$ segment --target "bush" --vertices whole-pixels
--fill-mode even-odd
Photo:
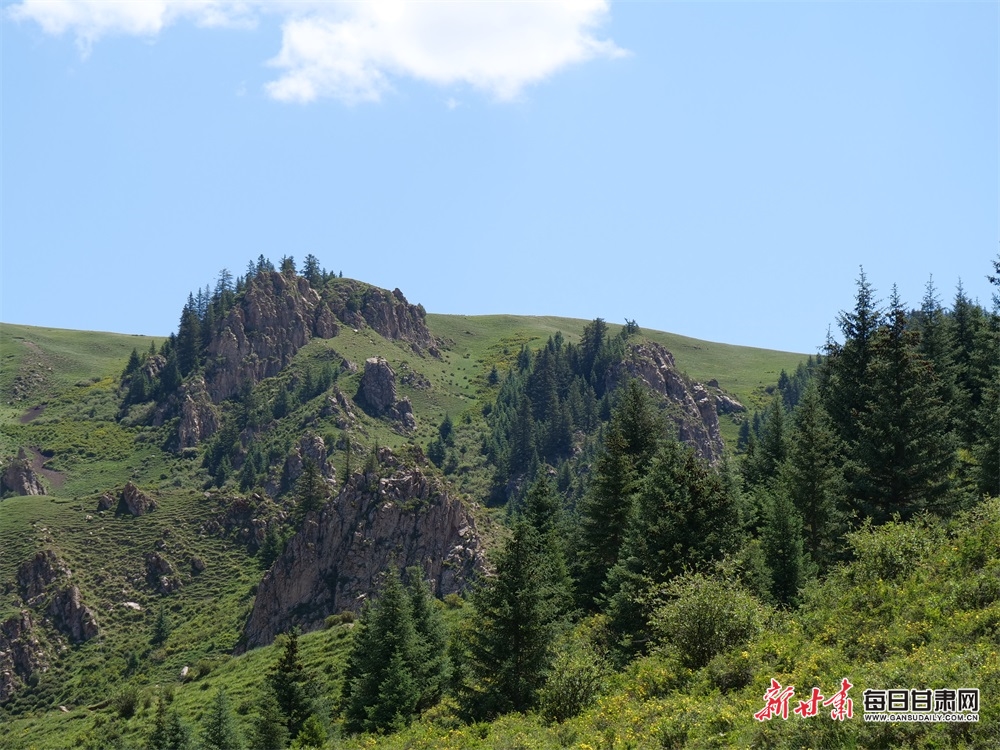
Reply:
[[[139,707],[142,696],[138,688],[132,685],[127,685],[116,693],[111,702],[111,707],[121,718],[126,719],[131,718]]]
[[[699,573],[688,573],[673,579],[664,591],[672,598],[654,612],[651,624],[662,643],[676,650],[682,664],[693,669],[704,667],[718,654],[747,642],[761,631],[763,614],[761,604],[736,583],[711,578]]]

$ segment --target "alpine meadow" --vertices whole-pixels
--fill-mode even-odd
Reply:
[[[165,339],[3,325],[0,536],[0,746],[7,748],[371,748],[994,747],[1000,740],[1000,658],[1000,317],[957,290],[948,305],[930,282],[918,307],[905,306],[895,289],[883,303],[862,270],[824,351],[810,356],[716,344],[594,319],[433,315],[404,296],[329,272],[311,254],[303,260],[256,258],[241,275],[225,270],[183,303],[177,331]],[[977,697],[945,721],[879,721],[878,695],[913,698],[961,689]],[[999,290],[1000,258],[987,269]]]

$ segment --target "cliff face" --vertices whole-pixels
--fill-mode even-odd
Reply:
[[[433,339],[425,323],[426,312],[422,306],[410,304],[398,287],[391,292],[351,280],[336,280],[325,293],[326,300],[336,317],[347,325],[357,328],[367,325],[384,337],[393,340],[406,340],[418,351],[426,350],[434,356],[438,354]]]
[[[484,553],[473,521],[459,501],[450,497],[438,482],[426,476],[418,467],[405,467],[385,449],[380,453],[383,477],[356,473],[336,498],[317,514],[311,514],[260,583],[256,600],[245,630],[245,649],[270,643],[275,636],[295,625],[307,630],[317,628],[327,615],[345,610],[358,611],[368,594],[377,588],[380,575],[390,564],[400,568],[420,565],[438,596],[463,590],[484,564]]]
[[[337,334],[338,327],[331,311],[304,278],[287,276],[271,271],[252,278],[241,302],[230,311],[219,333],[209,345],[206,369],[206,387],[211,400],[217,403],[237,393],[245,380],[254,383],[277,374],[286,366],[297,351],[313,337],[332,338]]]
[[[693,446],[699,456],[713,463],[722,457],[723,443],[719,426],[716,398],[704,385],[688,380],[677,370],[672,354],[665,348],[658,344],[647,342],[630,346],[626,359],[611,368],[607,376],[608,385],[616,385],[629,376],[637,378],[668,401],[667,416],[677,426],[679,439]]]

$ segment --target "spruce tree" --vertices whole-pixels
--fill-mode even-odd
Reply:
[[[406,587],[409,597],[416,640],[415,677],[420,693],[416,711],[422,711],[436,704],[441,697],[450,676],[450,666],[447,654],[447,633],[441,613],[419,566],[414,566],[406,570],[407,583]]]
[[[786,492],[780,489],[773,492],[767,492],[764,504],[764,524],[762,532],[762,543],[765,561],[770,573],[772,595],[777,602],[784,605],[797,606],[799,601],[799,591],[804,584],[809,571],[809,566],[803,552],[802,521],[793,502]]]
[[[286,634],[284,646],[281,657],[268,674],[268,687],[273,693],[289,736],[294,739],[314,709],[314,703],[310,690],[311,677],[301,662],[298,652],[298,631],[294,627]]]
[[[235,719],[225,692],[222,688],[218,688],[205,716],[202,721],[202,747],[206,750],[243,750],[243,745],[237,728]]]
[[[145,750],[192,750],[193,744],[190,729],[183,723],[176,709],[168,709],[164,697],[160,695],[154,720],[153,730],[145,746]]]
[[[341,698],[346,728],[352,732],[396,731],[411,721],[423,696],[418,677],[421,652],[413,619],[412,605],[401,583],[396,569],[390,565],[380,597],[365,608],[354,632],[351,650],[346,664]]]
[[[630,380],[624,388],[618,405],[614,410],[604,443],[604,449],[597,460],[590,492],[581,501],[580,514],[579,545],[575,561],[580,601],[583,606],[593,609],[601,595],[608,571],[616,564],[629,520],[636,483],[649,465],[664,432],[663,426],[654,411],[649,396],[637,380]]]
[[[289,735],[285,717],[282,712],[272,686],[266,681],[262,689],[258,712],[253,720],[252,729],[252,740],[251,747],[255,750],[284,750],[288,743]]]
[[[301,515],[320,510],[329,498],[329,487],[317,465],[312,459],[307,458],[304,462],[303,472],[296,483],[296,493],[298,500],[298,510]]]
[[[846,470],[850,494],[861,514],[882,524],[897,513],[904,519],[942,499],[950,484],[949,473],[954,461],[954,444],[947,430],[947,412],[939,398],[932,366],[919,355],[913,331],[908,331],[905,310],[894,291],[888,324],[882,327],[872,341],[872,356],[866,379],[871,390],[870,400],[857,417],[857,439],[848,446],[849,461]]]
[[[474,616],[470,630],[468,665],[473,680],[461,697],[466,709],[474,716],[485,718],[515,711],[528,711],[534,706],[551,658],[551,647],[560,623],[555,608],[537,533],[527,521],[520,517],[514,523],[511,537],[496,556],[494,576],[483,579],[473,593]]]
[[[612,626],[620,638],[624,653],[634,653],[644,648],[648,637],[647,621],[650,614],[647,593],[687,569],[703,569],[737,549],[740,533],[740,518],[737,498],[728,491],[720,476],[694,454],[693,450],[674,441],[663,443],[639,487],[618,563],[609,574],[606,589],[609,600],[608,609]]]
[[[806,387],[794,413],[787,458],[780,470],[781,485],[791,499],[803,522],[805,547],[814,563],[824,570],[834,561],[838,538],[842,530],[843,514],[838,504],[842,494],[842,477],[839,467],[840,446],[821,401],[817,384],[812,380]]]

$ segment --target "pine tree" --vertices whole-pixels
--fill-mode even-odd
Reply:
[[[171,628],[165,609],[161,601],[154,625],[153,633],[151,637],[151,643],[154,645],[161,645],[167,641]]]
[[[416,639],[415,677],[420,693],[416,711],[422,711],[434,705],[440,700],[450,676],[450,666],[447,654],[447,633],[443,619],[424,576],[422,568],[417,566],[406,569],[407,587]]]
[[[189,295],[189,302],[183,309],[177,336],[177,363],[181,376],[185,377],[199,366],[202,341],[201,340],[201,322],[195,309],[195,303]]]
[[[604,449],[597,460],[591,490],[580,504],[579,546],[576,557],[576,573],[581,604],[592,609],[602,593],[605,577],[617,561],[630,514],[635,484],[649,466],[664,429],[654,412],[650,399],[637,380],[632,380],[624,388],[619,405],[615,408],[604,442]]]
[[[314,702],[310,692],[311,677],[301,662],[298,652],[298,631],[294,628],[286,634],[283,652],[278,662],[273,666],[268,675],[268,686],[273,693],[289,736],[294,739],[309,716],[314,710]]]
[[[225,692],[222,688],[218,688],[214,697],[202,722],[202,747],[206,750],[243,750],[243,746],[229,702]]]
[[[606,589],[609,599],[608,611],[613,628],[621,638],[624,651],[634,652],[642,649],[648,637],[647,625],[650,609],[644,598],[650,589],[688,569],[703,569],[736,549],[740,533],[740,520],[737,500],[726,488],[720,477],[688,447],[673,441],[663,443],[639,487],[618,563],[609,574]]]
[[[153,730],[145,746],[145,750],[192,750],[193,744],[190,730],[183,722],[175,709],[168,709],[162,694],[158,700],[156,714],[154,720]]]
[[[514,522],[511,537],[496,556],[494,576],[483,579],[471,597],[475,608],[470,634],[468,665],[474,681],[461,698],[471,715],[486,718],[514,711],[526,711],[533,707],[551,658],[551,648],[559,623],[549,592],[550,587],[537,533],[523,518]]]
[[[806,387],[794,413],[787,459],[780,469],[781,483],[802,519],[805,533],[804,545],[812,559],[823,571],[833,561],[843,521],[838,501],[842,494],[842,478],[838,466],[840,446],[822,404],[816,382],[812,380]]]
[[[329,488],[314,460],[308,458],[304,461],[303,472],[296,483],[296,493],[298,500],[298,511],[302,515],[319,510],[329,498]]]
[[[849,461],[846,470],[850,493],[862,515],[882,524],[897,513],[906,518],[941,499],[949,487],[949,473],[954,460],[954,444],[947,430],[947,413],[939,398],[932,366],[918,354],[914,333],[907,329],[906,314],[894,291],[888,324],[882,327],[872,341],[872,356],[866,379],[871,389],[870,400],[857,416],[857,439],[848,446]]]
[[[418,683],[418,659],[420,655],[411,604],[394,567],[390,567],[380,596],[374,604],[366,606],[357,625],[344,673],[344,681],[341,698],[346,728],[352,732],[394,731],[406,726],[415,714],[422,695],[421,687]]]
[[[764,524],[762,532],[762,543],[765,561],[770,573],[772,594],[778,603],[796,607],[799,600],[799,592],[809,572],[809,567],[803,552],[802,520],[787,492],[780,490],[768,493],[764,505]]]
[[[258,712],[253,721],[252,730],[252,749],[257,750],[284,750],[288,743],[289,735],[285,717],[282,713],[273,689],[270,684],[266,683],[263,687]]]

